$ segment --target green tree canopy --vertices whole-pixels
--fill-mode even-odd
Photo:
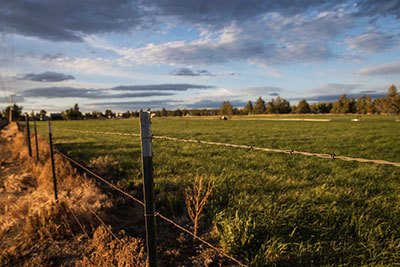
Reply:
[[[286,99],[279,97],[275,98],[277,99],[273,99],[267,104],[266,111],[269,114],[287,114],[291,112],[291,108],[290,104]]]
[[[16,104],[14,104],[11,109],[12,116],[12,120],[14,121],[19,119],[19,118],[22,113],[22,111],[23,107]],[[4,118],[10,119],[9,118],[10,110],[10,106],[8,106],[3,110]]]
[[[257,100],[254,106],[254,113],[257,114],[264,114],[266,110],[266,106],[265,102],[262,98],[261,95]]]
[[[78,120],[83,118],[83,114],[81,113],[79,109],[79,105],[76,103],[73,108],[63,111],[62,114],[64,118],[64,119],[71,120]]]
[[[252,102],[249,100],[247,104],[245,106],[243,110],[243,114],[248,115],[254,113],[254,108]]]
[[[161,116],[166,117],[168,116],[168,114],[167,110],[163,107],[160,114]]]
[[[354,99],[348,99],[344,93],[335,103],[334,101],[332,108],[331,113],[338,114],[356,113],[356,103]]]
[[[296,108],[296,113],[300,114],[311,113],[312,113],[311,107],[310,106],[306,100],[304,99],[300,101],[299,102]]]
[[[229,116],[233,115],[233,108],[230,102],[228,101],[223,101],[221,104],[220,111],[220,115],[224,115]]]
[[[385,111],[386,113],[391,114],[400,114],[400,96],[398,93],[396,86],[393,83],[388,90],[388,93],[385,100],[386,100]]]
[[[365,95],[357,99],[356,106],[356,110],[358,114],[368,114],[372,113],[372,100],[370,96],[367,96]]]

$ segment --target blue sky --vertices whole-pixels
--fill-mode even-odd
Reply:
[[[79,103],[83,111],[112,109],[118,111],[152,108],[217,108],[222,101],[228,100],[239,107],[249,100],[254,100],[261,95],[266,101],[279,95],[294,103],[303,98],[313,101],[326,101],[344,93],[353,97],[366,92],[376,97],[384,94],[391,84],[400,85],[400,0],[321,1],[310,0],[288,1],[250,0],[244,1],[200,0],[150,0],[146,1],[128,0],[71,1],[67,0],[1,0],[0,5],[1,38],[0,61],[1,86],[0,105],[4,109],[8,94],[15,93],[17,102],[27,111],[44,109],[54,112],[69,108],[75,103]]]

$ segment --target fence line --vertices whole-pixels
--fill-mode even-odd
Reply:
[[[196,235],[189,230],[180,225],[171,219],[159,213],[156,213],[156,216],[163,220],[167,222],[184,232],[195,238],[199,241],[212,249],[217,252],[221,256],[223,256],[231,260],[236,263],[240,266],[247,266],[232,256],[231,256],[200,237]],[[91,171],[80,163],[74,160],[58,150],[54,150],[61,156],[71,162],[75,165],[111,187],[127,197],[131,199],[141,205],[144,206],[143,202],[122,190],[116,186],[112,184],[105,179],[95,173]],[[106,224],[101,221],[104,225]]]
[[[66,209],[71,213],[75,220],[78,224],[84,234],[87,238],[90,238],[88,234],[79,220],[75,213],[66,205],[65,204]]]
[[[112,232],[104,221],[89,207],[87,207],[87,208],[92,215],[94,215],[99,222],[105,227],[106,231],[108,231],[118,242],[122,244],[123,243],[120,238],[119,238]]]
[[[362,163],[372,163],[382,165],[389,165],[397,167],[400,167],[400,162],[393,162],[385,160],[381,160],[369,159],[364,158],[343,156],[332,154],[317,153],[284,149],[265,148],[249,145],[241,145],[226,143],[219,142],[205,141],[194,139],[186,139],[173,137],[163,136],[156,136],[152,136],[153,139],[173,141],[188,143],[193,143],[211,145],[244,149],[249,150],[261,151],[268,152],[279,153],[283,153],[291,155],[296,154],[306,156],[322,158],[327,159],[336,159],[344,161],[354,161]],[[106,135],[127,136],[140,137],[140,135],[131,133],[112,132],[90,131],[86,131],[70,129],[64,129],[64,130],[73,132],[82,133],[101,134]]]

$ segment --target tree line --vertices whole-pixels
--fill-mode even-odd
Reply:
[[[324,114],[330,113],[335,114],[400,114],[400,97],[396,87],[391,85],[386,96],[382,98],[378,98],[374,100],[369,95],[363,95],[357,99],[349,98],[344,94],[335,102],[321,102],[310,104],[304,99],[299,101],[297,105],[291,106],[289,102],[286,99],[279,97],[271,99],[269,102],[265,102],[262,97],[259,97],[254,104],[249,100],[242,110],[234,109],[229,101],[222,102],[220,109],[220,114],[229,116],[234,115],[268,114],[287,114],[291,113],[296,114],[305,114],[309,113]]]
[[[233,107],[229,101],[223,101],[219,109],[182,109],[168,110],[163,108],[154,112],[157,117],[178,116],[209,116],[222,115],[226,116],[237,115],[268,114],[309,114],[313,113],[318,114],[394,114],[400,114],[400,96],[395,85],[391,85],[386,96],[381,98],[373,99],[367,95],[362,96],[357,99],[349,98],[345,95],[340,96],[338,100],[334,102],[321,102],[309,104],[305,99],[299,101],[297,105],[290,105],[289,101],[281,97],[274,98],[267,102],[261,96],[253,103],[250,99],[243,108],[239,108]],[[114,112],[110,109],[105,110],[105,112],[100,111],[96,111],[82,113],[77,103],[71,108],[58,113],[48,116],[46,111],[42,109],[41,111],[36,113],[32,112],[30,115],[38,120],[56,119],[67,120],[96,119],[127,118],[139,117],[140,110],[128,111],[121,113]],[[20,119],[22,112],[22,107],[14,104],[12,108],[12,114],[13,120]],[[9,105],[7,108],[0,113],[0,117],[8,118],[10,109]]]

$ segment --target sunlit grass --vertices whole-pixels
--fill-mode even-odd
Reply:
[[[400,228],[398,224],[400,217],[400,167],[313,158],[296,155],[277,154],[188,143],[155,140],[153,144],[157,209],[170,215],[179,216],[185,214],[184,199],[184,189],[191,184],[196,176],[217,177],[213,195],[206,209],[208,220],[215,228],[215,233],[223,247],[230,253],[257,265],[390,265],[400,262]],[[253,145],[261,147],[280,148],[395,161],[400,162],[400,124],[394,117],[378,116],[364,116],[362,122],[350,122],[351,116],[319,116],[333,119],[329,122],[291,121],[268,121],[256,116],[254,120],[234,120],[222,121],[215,117],[200,118],[156,118],[152,123],[153,134],[185,138]],[[111,155],[121,166],[118,179],[131,181],[140,188],[141,178],[139,137],[81,134],[65,131],[66,127],[73,129],[139,133],[139,121],[135,119],[123,120],[54,122],[54,135],[57,146],[73,157],[85,163],[100,156]],[[41,124],[41,131],[45,133],[45,126]]]

